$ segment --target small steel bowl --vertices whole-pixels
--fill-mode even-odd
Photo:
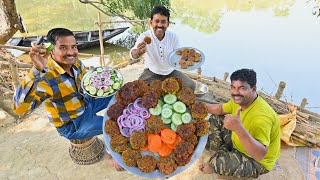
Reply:
[[[207,85],[202,83],[197,82],[196,84],[194,93],[196,97],[201,97],[205,95],[208,91],[209,89]]]

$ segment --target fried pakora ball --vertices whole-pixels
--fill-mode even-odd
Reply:
[[[167,175],[172,173],[173,172],[177,169],[177,165],[174,159],[169,157],[163,158],[164,157],[160,157],[158,162],[157,165],[157,166],[159,170],[162,174],[166,174]]]
[[[153,91],[149,91],[143,95],[141,99],[141,103],[143,106],[144,107],[147,109],[151,108],[155,108],[157,106],[158,102],[158,96],[156,92]]]
[[[120,135],[120,132],[119,127],[116,121],[111,120],[107,120],[105,124],[104,131],[105,129],[106,134],[110,136],[111,137],[115,136],[116,135]]]
[[[188,142],[196,147],[196,146],[198,143],[198,137],[194,134],[193,134],[189,136],[184,139],[184,140]]]
[[[179,83],[178,82],[175,78],[171,77],[168,78],[163,81],[162,82],[162,90],[166,93],[176,94],[180,89]]]
[[[186,61],[184,62],[181,63],[183,64],[180,64],[181,69],[187,69],[188,67],[188,65]]]
[[[209,122],[203,119],[201,120],[196,121],[192,124],[194,124],[196,128],[196,133],[195,131],[196,136],[202,136],[208,133],[210,124],[209,123]]]
[[[191,109],[191,114],[194,119],[204,119],[208,114],[208,109],[206,105],[202,102],[196,102],[191,106],[190,111]]]
[[[128,139],[125,137],[121,135],[116,135],[111,138],[110,143],[111,149],[115,152],[121,153],[126,150],[128,149]]]
[[[183,85],[183,79],[179,77],[171,77],[174,78],[179,84],[179,88],[181,89]]]
[[[195,55],[196,51],[194,49],[190,49],[189,52],[190,55],[193,56]]]
[[[173,157],[176,161],[179,166],[183,166],[189,163],[191,159],[192,155],[194,151],[194,145],[193,145],[190,143],[185,141],[181,141],[176,147],[173,153]]]
[[[155,80],[150,83],[150,88],[149,86],[150,91],[154,91],[158,96],[158,98],[159,98],[164,95],[164,91],[163,93],[161,86],[162,88],[162,81],[160,80]]]
[[[130,144],[133,150],[134,149],[139,150],[141,148],[146,146],[147,142],[147,138],[145,134],[146,133],[140,132],[133,132],[130,138]]]
[[[155,116],[152,117],[147,120],[146,119],[145,129],[146,127],[146,132],[149,133],[156,134],[160,133],[160,132],[164,127],[163,121],[159,118]]]
[[[183,87],[177,94],[177,98],[189,107],[190,106],[195,103],[196,96],[194,94],[193,90],[191,88],[187,87]]]
[[[196,57],[190,56],[188,58],[189,63],[191,60],[192,66],[193,64],[193,60],[194,62],[195,58]]]
[[[195,134],[196,128],[193,123],[188,123],[190,124],[183,124],[178,126],[176,132],[183,140],[188,140],[187,138],[194,134]]]
[[[150,37],[148,36],[147,35],[144,39],[144,42],[148,44],[151,44],[152,41]]]
[[[140,80],[136,80],[132,82],[135,83],[137,86],[139,91],[138,95],[139,93],[139,97],[142,97],[147,91],[148,93],[149,87],[148,83],[144,82],[146,81]]]
[[[140,152],[140,150],[136,150],[129,148],[127,150],[123,151],[122,155],[122,159],[125,164],[130,167],[137,167],[137,160],[141,158],[142,158],[142,156]]]
[[[200,62],[201,60],[201,58],[199,57],[195,57],[194,63],[195,62]]]
[[[136,99],[138,98],[140,94],[140,90],[138,85],[136,84],[138,83],[129,82],[125,84],[120,88],[119,92],[121,99],[125,101],[127,103],[129,103],[125,105],[127,105],[135,100]]]
[[[190,60],[189,60],[185,62],[187,63],[188,66],[193,66],[194,62]]]
[[[187,62],[186,61],[184,58],[183,59],[182,57],[179,61],[180,66],[181,65]]]
[[[176,53],[178,55],[182,55],[183,51],[181,50],[177,50]]]
[[[156,159],[153,156],[147,155],[137,160],[137,163],[138,167],[142,172],[149,173],[154,171],[156,167],[157,163]]]
[[[111,105],[107,112],[107,114],[111,120],[115,120],[115,122],[118,118],[118,117],[122,115],[123,111],[124,110],[126,106],[120,103],[121,102],[116,102],[115,104]]]

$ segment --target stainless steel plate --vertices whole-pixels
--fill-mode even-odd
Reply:
[[[107,95],[108,96],[98,96],[90,94],[88,91],[87,92],[84,86],[84,81],[86,78],[91,76],[93,72],[97,70],[97,68],[104,68],[106,72],[107,71],[115,71],[117,75],[118,78],[122,81],[121,86],[123,85],[123,77],[121,73],[117,70],[110,67],[96,67],[87,72],[86,73],[83,77],[81,81],[81,88],[84,90],[82,91],[92,97],[99,98],[104,98],[114,95],[120,88],[116,90],[112,93]]]
[[[170,66],[178,70],[189,71],[196,69],[200,67],[201,67],[205,60],[205,56],[203,52],[198,49],[191,47],[184,47],[176,49],[169,54],[168,62]],[[191,66],[185,69],[182,69],[179,63],[180,60],[182,56],[177,54],[176,55],[176,51],[185,49],[187,48],[189,49],[193,49],[197,52],[201,54],[201,58],[200,62],[196,62]]]

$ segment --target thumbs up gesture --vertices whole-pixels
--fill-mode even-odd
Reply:
[[[240,117],[241,108],[240,106],[237,110],[236,115],[234,116],[231,114],[226,114],[224,120],[224,127],[232,131],[236,131],[240,129],[242,127],[242,123]]]

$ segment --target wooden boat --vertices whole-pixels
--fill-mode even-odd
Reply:
[[[77,41],[77,45],[78,49],[82,49],[89,48],[96,45],[99,45],[99,32],[100,31],[97,30],[93,31],[72,31],[75,35]],[[35,41],[41,43],[45,41],[46,37],[47,36],[30,36],[28,37],[14,37],[10,39],[6,42],[6,45],[17,46],[31,47],[31,42]],[[106,29],[102,31],[103,39],[103,41],[109,40],[115,36],[120,34],[124,32],[125,30],[129,28],[130,27],[123,27],[125,28]]]

